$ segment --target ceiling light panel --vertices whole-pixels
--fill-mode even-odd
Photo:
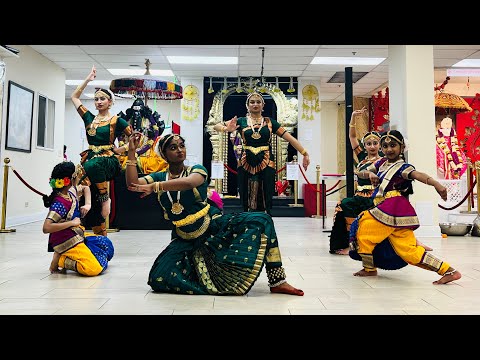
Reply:
[[[238,64],[238,57],[220,57],[198,56],[167,56],[168,61],[173,64],[195,64],[202,65],[200,64],[213,65],[219,65]]]
[[[314,57],[310,64],[315,65],[378,65],[386,59],[382,57],[380,58],[376,58],[364,57],[366,58],[358,57]]]

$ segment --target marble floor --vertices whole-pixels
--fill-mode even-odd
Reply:
[[[463,277],[459,280],[446,285],[432,285],[440,277],[435,273],[411,265],[396,271],[380,271],[377,277],[353,277],[353,273],[361,268],[361,263],[346,256],[328,254],[329,233],[323,230],[321,219],[276,217],[275,222],[288,282],[305,291],[305,297],[269,293],[265,269],[249,294],[242,296],[200,296],[161,294],[153,293],[147,283],[147,275],[154,260],[169,241],[170,230],[124,230],[108,233],[115,246],[115,254],[106,272],[98,277],[84,277],[72,272],[65,274],[50,274],[49,269],[51,254],[47,252],[47,236],[41,232],[43,221],[14,227],[16,232],[0,234],[0,314],[57,315],[153,315],[225,315],[229,314],[246,315],[413,315],[480,314],[480,238],[471,236],[442,238],[438,236],[420,239],[434,248],[433,254],[447,261],[462,272]],[[331,229],[331,218],[327,218],[326,229]]]

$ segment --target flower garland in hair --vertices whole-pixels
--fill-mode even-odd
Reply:
[[[60,179],[51,178],[49,182],[50,186],[54,189],[60,189],[71,184],[71,179],[68,177],[64,177],[66,178]]]
[[[459,174],[463,167],[463,158],[458,144],[458,140],[455,132],[451,129],[450,137],[453,154],[452,154],[444,136],[442,132],[439,130],[439,134],[436,139],[437,143],[440,148],[444,153],[450,166],[452,172],[452,176],[456,179],[460,179],[460,174]]]

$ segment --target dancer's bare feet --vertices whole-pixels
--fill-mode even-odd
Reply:
[[[59,273],[60,271],[60,270],[58,266],[60,255],[58,252],[54,252],[53,255],[51,263],[49,269],[51,274],[55,273]]]
[[[377,274],[377,270],[368,272],[367,271],[363,269],[353,274],[355,276],[365,277],[368,276],[376,276]]]
[[[347,248],[344,248],[346,249],[340,249],[335,251],[335,254],[340,255],[349,255],[349,250],[351,249]]]
[[[302,290],[294,288],[294,287],[289,284],[285,282],[285,283],[282,284],[274,287],[270,287],[270,291],[273,293],[280,293],[292,295],[302,296],[305,294]]]
[[[424,244],[417,239],[416,244],[416,245],[424,248],[426,252],[427,251],[431,251],[434,249]]]
[[[433,284],[437,285],[438,284],[444,284],[457,280],[461,278],[461,273],[457,270],[452,273],[448,273],[448,275],[444,275],[443,277],[438,280],[433,282]]]
[[[111,200],[110,198],[106,201],[105,201],[102,203],[101,212],[102,217],[105,219],[109,216],[110,212]]]

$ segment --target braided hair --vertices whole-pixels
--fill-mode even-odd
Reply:
[[[50,181],[53,179],[60,179],[69,178],[71,182],[71,178],[75,171],[75,166],[73,162],[69,161],[64,161],[57,164],[53,169],[51,174]],[[50,207],[52,203],[54,198],[60,189],[54,187],[50,195],[43,195],[42,199],[45,207],[48,208]]]

